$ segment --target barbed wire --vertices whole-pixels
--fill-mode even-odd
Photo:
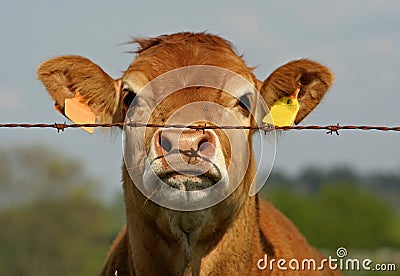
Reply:
[[[93,128],[101,128],[124,127],[124,126],[131,127],[163,128],[183,128],[199,130],[214,129],[236,129],[259,130],[267,132],[274,130],[281,130],[285,131],[294,130],[327,130],[327,134],[335,134],[339,135],[339,131],[345,130],[378,131],[389,131],[400,132],[400,126],[380,126],[358,125],[338,125],[340,124],[322,126],[318,125],[292,126],[288,126],[280,127],[267,124],[262,126],[232,126],[226,125],[222,126],[210,125],[191,125],[169,124],[165,125],[161,124],[147,124],[132,122],[128,123],[112,123],[104,124],[98,123],[82,124],[52,123],[54,124],[42,123],[37,123],[33,124],[29,123],[12,123],[0,124],[0,128],[51,128],[55,129],[59,132],[69,128],[78,128],[82,127]]]

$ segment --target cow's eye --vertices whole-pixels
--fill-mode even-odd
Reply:
[[[128,109],[135,98],[136,97],[136,93],[135,93],[130,89],[128,87],[124,87],[122,91],[123,91],[123,103]]]
[[[249,112],[251,108],[251,96],[250,94],[246,94],[246,95],[241,96],[238,102],[238,106],[244,111],[247,112]]]

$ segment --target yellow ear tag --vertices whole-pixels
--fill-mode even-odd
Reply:
[[[96,116],[88,106],[82,103],[84,100],[82,96],[78,93],[77,92],[74,98],[66,98],[65,101],[65,108],[64,106],[65,115],[73,122],[77,124],[86,124],[95,123],[96,119]],[[92,127],[83,127],[81,128],[88,132],[92,134],[94,132],[94,128]]]
[[[297,97],[299,89],[297,89],[295,94],[290,97],[285,96],[278,99],[273,105],[270,110],[270,113],[265,116],[263,120],[264,123],[269,124],[280,127],[291,126],[293,125],[298,112],[300,107]]]

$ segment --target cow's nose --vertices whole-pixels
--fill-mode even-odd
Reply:
[[[170,160],[175,164],[183,161],[188,164],[194,165],[205,161],[208,163],[213,162],[215,155],[216,137],[212,130],[204,130],[184,129],[186,130],[178,129],[164,129],[158,131],[154,137],[155,137],[154,145],[158,156],[179,156],[180,161],[172,159]]]

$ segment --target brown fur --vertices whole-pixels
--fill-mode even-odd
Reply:
[[[214,206],[204,210],[188,212],[170,210],[159,206],[146,198],[136,187],[129,176],[124,164],[123,169],[123,183],[126,208],[127,224],[114,243],[102,271],[102,275],[132,275],[281,275],[288,273],[276,270],[257,270],[257,261],[266,254],[271,258],[301,259],[310,258],[321,259],[322,255],[309,245],[292,223],[271,205],[256,197],[249,197],[247,193],[255,174],[255,162],[251,152],[249,165],[242,183],[228,198]],[[138,39],[134,41],[141,46],[137,51],[138,55],[120,79],[114,81],[97,66],[85,58],[74,56],[56,58],[41,64],[37,73],[62,113],[65,99],[73,97],[78,91],[96,115],[98,120],[104,122],[122,122],[127,109],[123,100],[128,92],[122,89],[124,82],[132,83],[138,87],[142,87],[156,77],[173,69],[191,65],[211,65],[225,68],[239,74],[259,88],[263,97],[269,106],[281,96],[293,94],[296,89],[300,88],[299,98],[301,105],[301,109],[296,119],[297,124],[313,110],[322,98],[333,81],[333,76],[327,68],[315,62],[307,60],[293,61],[279,68],[263,82],[256,79],[251,69],[233,49],[230,43],[220,37],[205,33],[191,33],[187,32],[147,39]],[[237,100],[213,89],[204,89],[200,92],[193,88],[187,88],[167,98],[152,115],[151,122],[161,124],[167,119],[171,112],[191,101],[203,100],[218,103],[235,111],[241,117]],[[228,141],[221,132],[215,131],[221,142],[225,159],[230,160],[231,154]],[[295,275],[333,275],[339,272],[327,270],[321,271],[294,272]],[[155,130],[149,130],[146,134],[147,145]],[[251,147],[251,133],[247,131],[249,147]]]
[[[315,258],[316,262],[326,258],[314,248],[309,246],[307,242],[294,225],[274,207],[268,202],[261,200],[257,214],[260,239],[253,240],[252,251],[258,250],[261,255],[253,254],[252,262],[255,263],[267,253],[268,260],[273,258],[277,260],[284,257],[287,260],[294,259],[303,260],[301,259]],[[125,226],[121,231],[111,247],[101,275],[114,275],[115,271],[118,271],[118,275],[134,275],[132,271],[128,271],[130,262],[131,263],[128,244],[128,238]],[[258,271],[255,266],[247,270],[245,275],[281,275],[290,273],[290,271],[283,272],[276,269],[271,271]],[[226,267],[229,261],[216,265],[213,274],[218,275],[227,275]],[[302,275],[340,275],[340,273],[331,271],[322,272],[314,271],[306,271]],[[232,275],[243,275],[237,273],[237,271],[233,271]],[[302,272],[291,272],[294,274]]]

